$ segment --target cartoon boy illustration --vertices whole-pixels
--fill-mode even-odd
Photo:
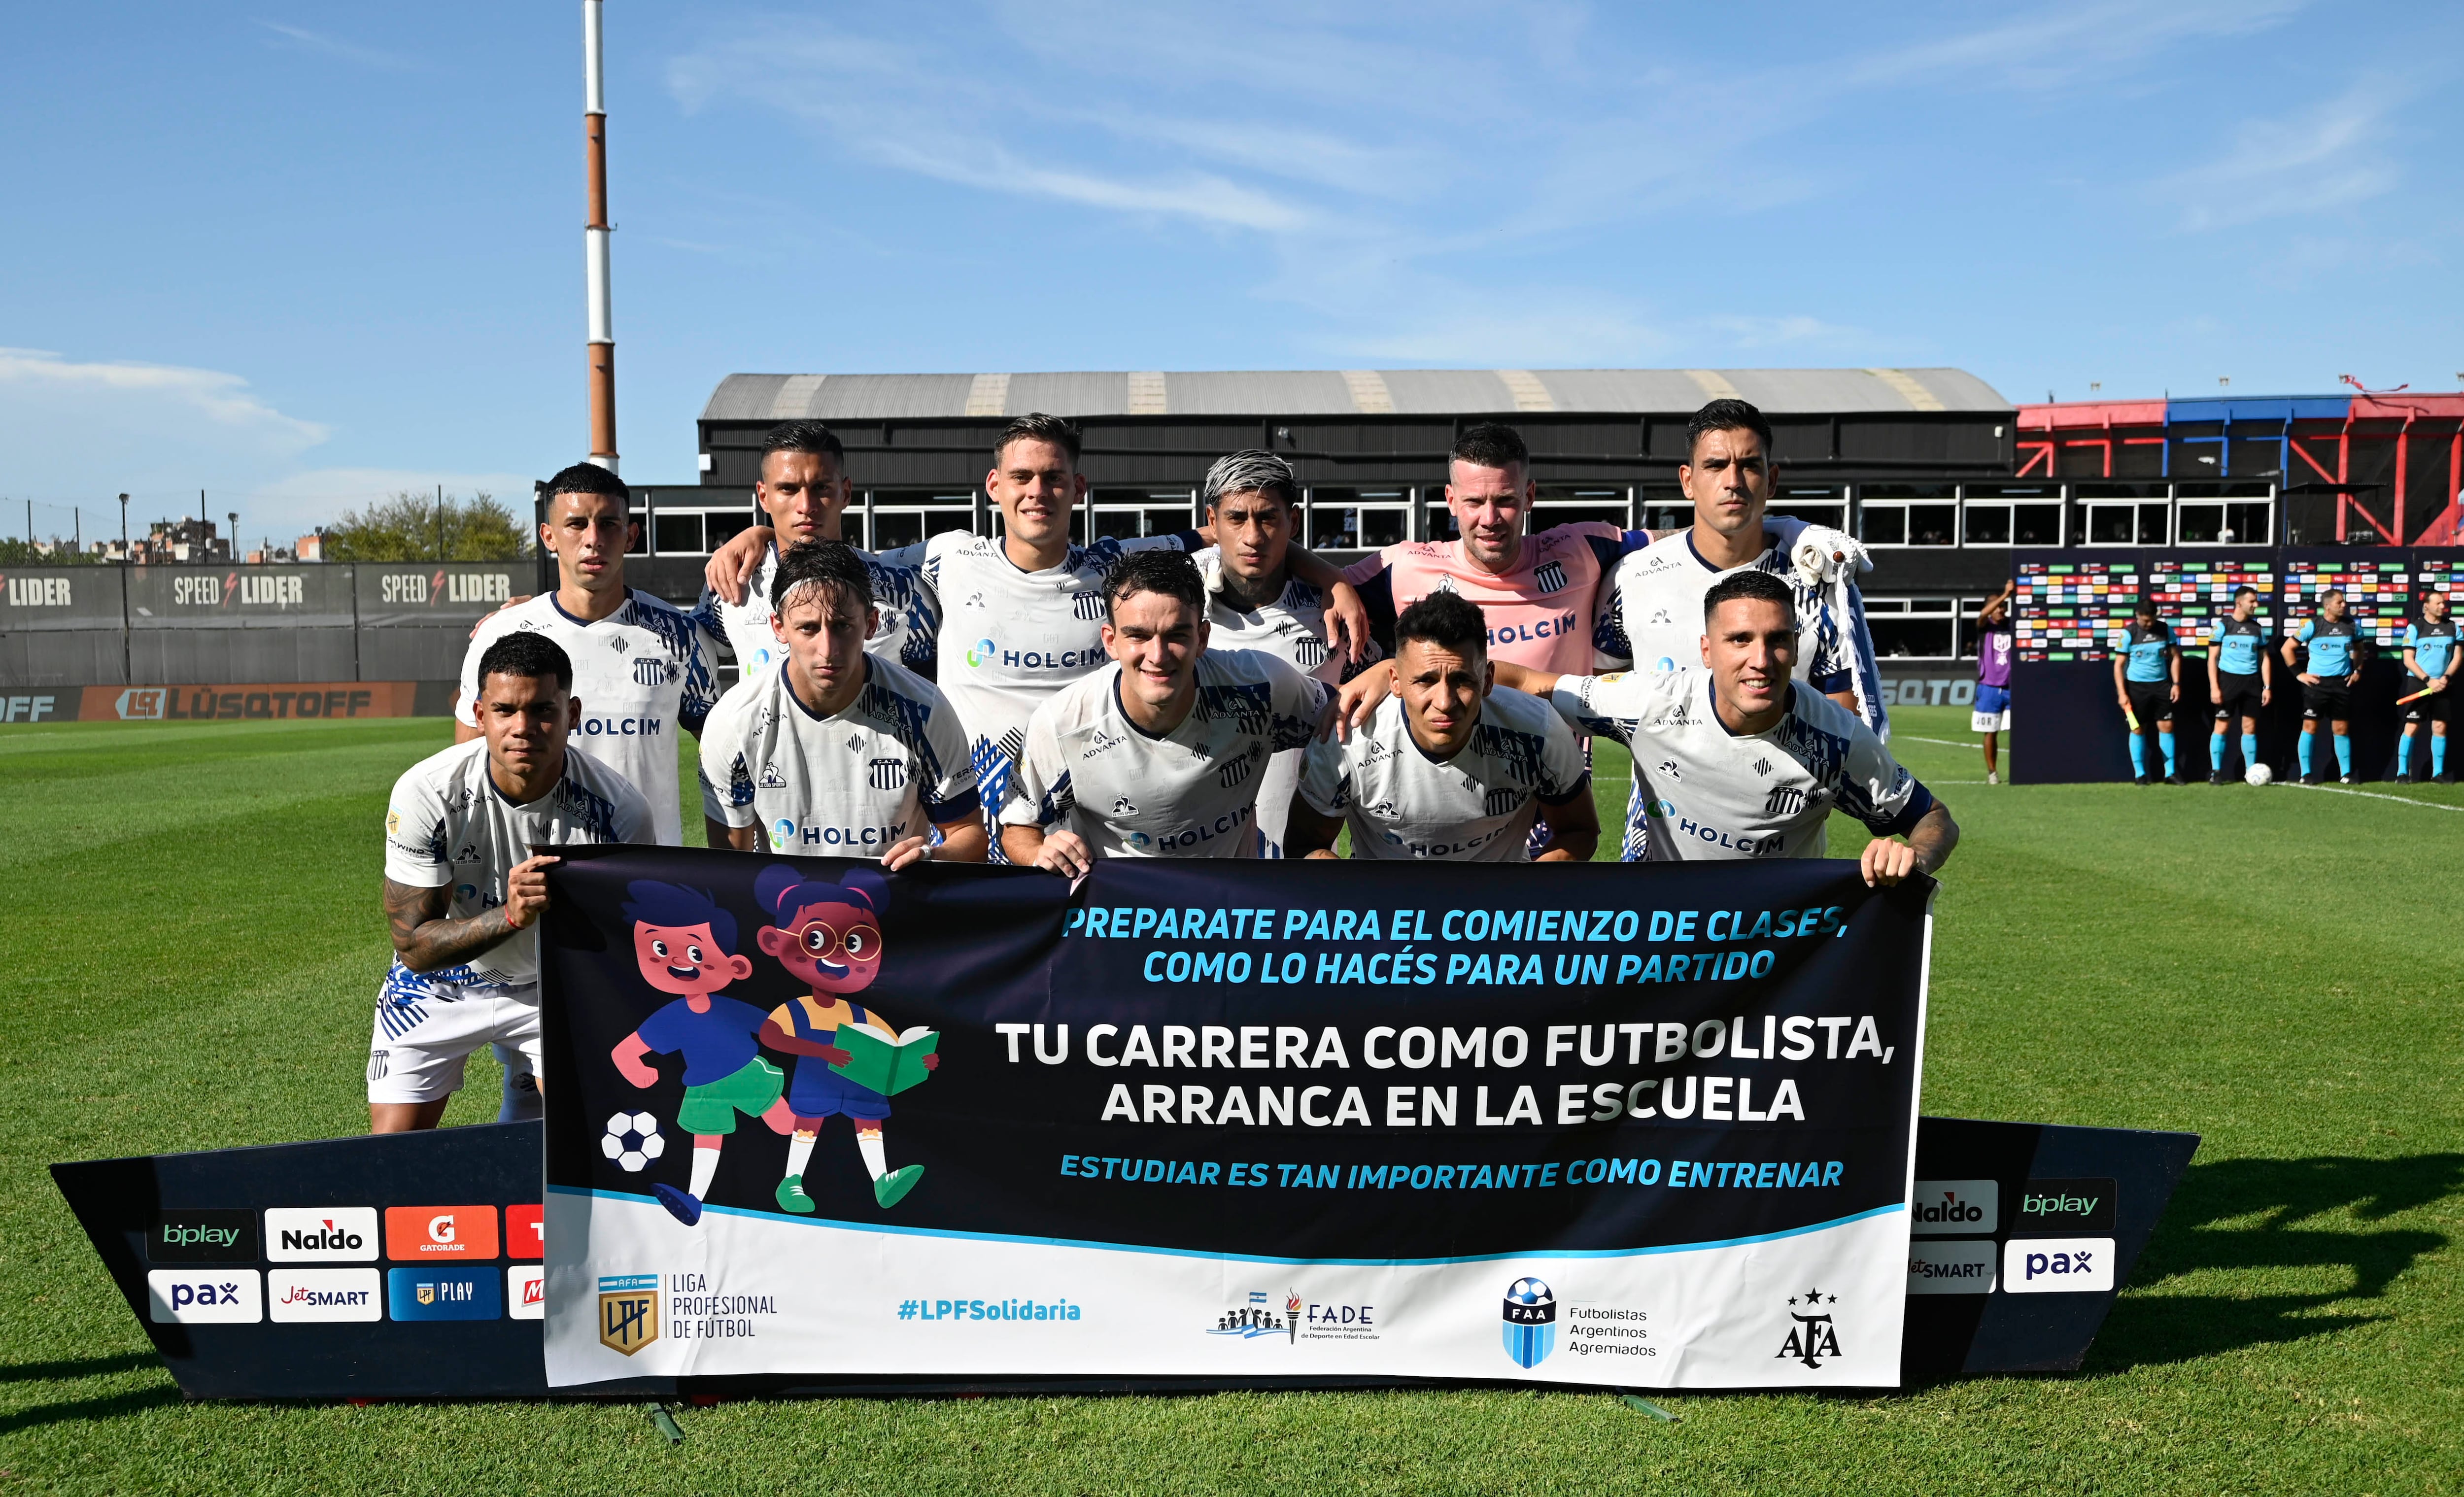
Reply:
[[[764,870],[756,882],[756,896],[773,914],[775,924],[757,933],[759,947],[813,990],[773,1010],[759,1031],[761,1044],[774,1051],[802,1057],[779,1109],[793,1119],[785,1174],[775,1194],[782,1209],[801,1214],[816,1210],[801,1180],[825,1118],[843,1113],[855,1129],[857,1147],[873,1182],[876,1200],[885,1209],[894,1205],[919,1181],[925,1170],[919,1164],[888,1171],[883,1128],[892,1110],[886,1096],[849,1081],[831,1068],[849,1062],[850,1053],[833,1043],[841,1025],[865,1025],[894,1042],[898,1034],[886,1020],[843,997],[868,988],[878,972],[883,944],[874,899],[856,880],[878,885],[877,875],[857,870],[847,884],[806,882],[797,869],[781,865]],[[935,1053],[922,1059],[926,1069],[936,1068],[939,1057]],[[776,1112],[766,1121],[783,1133],[782,1116]]]
[[[615,1067],[637,1089],[655,1084],[659,1073],[641,1057],[683,1051],[685,1093],[674,1121],[695,1136],[690,1190],[653,1183],[651,1192],[680,1222],[697,1223],[726,1137],[736,1130],[737,1112],[759,1117],[781,1100],[784,1074],[758,1054],[756,1038],[765,1020],[759,1007],[718,995],[722,989],[752,975],[750,959],[733,954],[737,934],[736,919],[706,892],[655,881],[629,882],[624,913],[633,923],[638,970],[653,988],[682,996],[656,1011],[611,1051]]]

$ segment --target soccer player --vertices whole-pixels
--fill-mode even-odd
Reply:
[[[2425,690],[2431,693],[2408,705],[2399,749],[2397,782],[2403,783],[2414,782],[2411,765],[2414,742],[2425,720],[2431,727],[2431,776],[2440,783],[2453,782],[2446,768],[2447,739],[2453,710],[2450,690],[2459,658],[2457,627],[2449,614],[2449,601],[2444,593],[2432,590],[2424,597],[2418,620],[2407,627],[2404,657],[2405,670],[2422,685],[2409,687],[2405,694]]]
[[[2152,783],[2145,758],[2145,732],[2151,722],[2157,730],[2165,768],[2164,782],[2181,784],[2176,769],[2176,748],[2172,726],[2172,706],[2179,694],[2180,655],[2170,627],[2160,620],[2154,601],[2142,598],[2135,607],[2132,624],[2113,629],[2109,639],[2117,701],[2124,712],[2129,730],[2128,746],[2138,786]]]
[[[574,731],[586,751],[620,773],[649,803],[657,842],[671,847],[682,844],[682,811],[674,727],[698,735],[718,696],[703,632],[686,612],[625,583],[623,560],[630,539],[629,490],[613,473],[581,463],[560,472],[548,483],[547,517],[540,529],[540,543],[558,559],[559,589],[501,609],[479,622],[466,654],[456,704],[457,742],[476,738],[482,730],[475,715],[481,659],[496,641],[517,632],[534,632],[558,643],[572,663],[574,693],[583,712]]]
[[[741,679],[750,679],[781,657],[781,643],[772,627],[772,581],[782,549],[820,540],[842,541],[844,513],[853,495],[842,440],[822,422],[803,420],[780,424],[765,434],[755,495],[774,539],[759,549],[750,580],[733,604],[707,583],[693,613],[734,657]],[[928,677],[935,670],[940,603],[919,564],[895,564],[858,549],[868,572],[879,621],[866,641],[866,649]]]
[[[2260,711],[2272,701],[2272,660],[2266,648],[2264,627],[2257,618],[2258,595],[2255,589],[2245,585],[2235,590],[2231,616],[2217,619],[2211,626],[2208,669],[2215,719],[2211,740],[2211,784],[2226,784],[2226,740],[2236,715],[2239,720],[2241,756],[2245,772],[2259,761],[2256,737]]]
[[[833,539],[794,545],[771,568],[774,643],[787,658],[749,674],[714,708],[701,735],[701,782],[712,845],[776,851],[878,857],[891,870],[923,860],[983,862],[987,843],[966,740],[946,699],[934,685],[867,646],[878,633],[878,615],[869,589],[872,574],[858,551]]]
[[[1850,578],[1862,563],[1862,547],[1834,532],[1767,514],[1777,477],[1769,422],[1754,406],[1726,397],[1706,403],[1688,422],[1688,460],[1679,468],[1679,479],[1694,509],[1693,526],[1682,535],[1625,557],[1614,575],[1614,605],[1604,608],[1600,653],[1646,671],[1675,670],[1698,659],[1703,601],[1713,584],[1739,569],[1755,569],[1790,583],[1804,637],[1794,654],[1795,677],[1861,717],[1879,737],[1889,732],[1860,596]]]
[[[616,771],[568,746],[584,704],[571,694],[573,665],[560,646],[537,632],[515,632],[491,644],[478,662],[474,715],[479,735],[419,761],[396,781],[386,817],[384,900],[396,956],[379,993],[366,1074],[372,1133],[435,1128],[463,1077],[469,1053],[493,1045],[506,1070],[500,1122],[539,1116],[538,1075],[541,1045],[536,924],[549,903],[544,870],[559,860],[535,847],[649,841],[652,817],[641,795]]]
[[[1124,540],[1106,537],[1083,547],[1069,540],[1070,517],[1087,493],[1078,429],[1061,418],[1036,412],[1011,421],[997,438],[984,486],[1001,512],[1001,535],[987,539],[951,531],[878,559],[894,565],[920,564],[943,605],[943,628],[954,648],[942,651],[935,677],[968,736],[979,791],[988,815],[998,813],[1031,715],[1062,690],[1104,667],[1105,580],[1126,556],[1153,549],[1195,551],[1207,539],[1199,531]],[[1301,547],[1288,551],[1294,575],[1331,591],[1328,607],[1351,638],[1366,630],[1358,597],[1332,568]],[[723,597],[742,597],[744,579],[772,539],[768,529],[755,526],[714,554],[706,578]]]
[[[1324,592],[1291,575],[1289,554],[1300,504],[1300,486],[1291,467],[1273,452],[1252,450],[1225,455],[1209,468],[1199,493],[1215,545],[1196,556],[1207,595],[1211,649],[1258,649],[1282,659],[1303,673],[1331,684],[1340,680],[1349,661],[1329,647]],[[1304,750],[1292,749],[1270,757],[1258,793],[1257,813],[1263,857],[1284,857],[1287,817],[1301,774]],[[1378,647],[1364,640],[1364,653],[1375,657]]]
[[[1573,731],[1547,703],[1519,692],[1494,688],[1481,609],[1454,593],[1438,592],[1409,606],[1396,621],[1395,697],[1383,702],[1364,729],[1341,740],[1316,740],[1306,750],[1307,767],[1289,813],[1293,854],[1331,859],[1337,833],[1349,821],[1353,857],[1467,862],[1589,861],[1597,844],[1598,825],[1582,753]],[[1526,843],[1536,814],[1545,805],[1549,837],[1535,857]]]
[[[1089,872],[1096,856],[1256,857],[1255,804],[1268,756],[1309,744],[1327,701],[1327,688],[1273,656],[1251,650],[1211,651],[1202,582],[1188,556],[1143,551],[1120,561],[1105,582],[1102,643],[1112,663],[1061,690],[1035,712],[999,815],[1009,860],[1073,877]]]
[[[1971,730],[1981,735],[1988,784],[1998,784],[1998,735],[2010,729],[2012,657],[2014,630],[2012,607],[2016,583],[2011,582],[1984,604],[1979,614],[1979,655],[1978,681],[1971,717]]]
[[[2302,784],[2320,784],[2324,776],[2313,768],[2316,729],[2322,718],[2331,724],[2341,783],[2351,783],[2351,753],[2349,739],[2349,693],[2362,674],[2364,643],[2347,612],[2345,596],[2341,589],[2330,589],[2321,596],[2319,616],[2306,621],[2282,645],[2283,658],[2303,687],[2304,720],[2299,743],[2299,760]],[[2307,646],[2307,669],[2300,669],[2295,658],[2296,646]]]
[[[1876,735],[1847,710],[1792,679],[1802,632],[1792,583],[1772,574],[1746,568],[1719,581],[1706,592],[1698,654],[1704,668],[1572,678],[1499,666],[1498,683],[1544,695],[1576,728],[1616,737],[1631,747],[1639,793],[1629,803],[1627,860],[1725,860],[1824,856],[1828,815],[1835,807],[1858,819],[1877,834],[1859,858],[1868,886],[1897,885],[1912,873],[1939,871],[1960,835],[1947,808],[1895,760]]]

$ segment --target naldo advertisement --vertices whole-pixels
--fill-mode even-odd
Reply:
[[[1386,865],[1108,860],[1077,884],[1033,870],[929,865],[891,876],[866,863],[665,848],[582,849],[556,870],[542,940],[548,1046],[546,1359],[554,1387],[649,1376],[754,1375],[1418,1376],[1661,1387],[1876,1387],[1899,1381],[1931,884],[1869,891],[1851,861],[1488,868],[1470,897],[1462,869]]]

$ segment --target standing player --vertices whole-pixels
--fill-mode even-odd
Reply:
[[[2012,609],[2016,582],[2011,582],[1985,603],[1979,613],[1979,651],[1978,683],[1971,716],[1971,730],[1983,736],[1982,746],[1988,784],[1998,784],[1997,736],[2010,729],[2012,656],[2014,630]]]
[[[1001,534],[988,539],[951,531],[879,559],[892,564],[920,564],[940,600],[951,649],[941,652],[936,678],[969,737],[980,795],[990,816],[1003,804],[1013,764],[1034,712],[1067,687],[1104,667],[1105,581],[1126,556],[1152,549],[1194,551],[1206,539],[1199,531],[1126,540],[1105,538],[1084,547],[1069,540],[1070,517],[1087,493],[1078,429],[1061,418],[1036,413],[1012,420],[997,439],[985,487],[1001,512]],[[743,597],[743,580],[771,539],[768,530],[755,527],[713,556],[706,577],[721,596]],[[1332,590],[1329,607],[1351,638],[1366,623],[1357,597],[1328,564],[1297,546],[1289,551],[1291,569],[1305,581]]]
[[[2449,615],[2449,601],[2443,592],[2432,590],[2424,597],[2418,620],[2407,627],[2404,661],[2408,673],[2421,684],[2408,687],[2406,694],[2424,690],[2430,693],[2408,705],[2398,758],[2398,782],[2412,782],[2411,753],[2421,726],[2426,720],[2431,726],[2431,775],[2439,783],[2452,783],[2446,766],[2447,739],[2453,710],[2450,690],[2459,659],[2457,626]]]
[[[2226,738],[2236,715],[2240,724],[2240,748],[2244,770],[2259,762],[2256,738],[2260,711],[2272,701],[2272,661],[2265,646],[2265,628],[2256,617],[2259,597],[2255,589],[2245,585],[2235,590],[2231,616],[2216,619],[2210,628],[2208,669],[2215,719],[2211,740],[2211,784],[2226,783]]]
[[[1225,858],[1257,856],[1253,813],[1266,760],[1275,753],[1308,746],[1325,706],[1328,689],[1280,660],[1257,650],[1210,651],[1202,582],[1187,556],[1148,552],[1124,559],[1105,583],[1102,643],[1113,663],[1062,689],[1034,713],[1000,817],[1009,860],[1073,877],[1089,872],[1096,856]]]
[[[1792,679],[1801,636],[1791,583],[1768,572],[1746,568],[1721,580],[1706,592],[1697,653],[1705,668],[1572,678],[1499,666],[1498,682],[1543,695],[1577,728],[1624,740],[1632,750],[1639,794],[1630,804],[1626,844],[1650,861],[1824,856],[1828,817],[1835,808],[1862,822],[1877,834],[1860,856],[1867,884],[1880,887],[1941,870],[1960,836],[1947,807],[1895,760],[1878,737],[1847,710]]]
[[[2304,720],[2298,747],[2302,784],[2320,784],[2324,777],[2313,768],[2316,729],[2322,718],[2331,724],[2341,783],[2351,783],[2351,753],[2349,739],[2349,695],[2362,674],[2362,642],[2355,624],[2348,615],[2345,596],[2341,589],[2330,589],[2321,596],[2319,616],[2306,621],[2282,644],[2282,654],[2303,687]],[[2301,669],[2295,660],[2296,646],[2307,646],[2307,669]]]
[[[499,610],[479,622],[466,654],[456,704],[457,742],[478,737],[479,664],[494,643],[516,632],[534,632],[556,642],[572,663],[575,696],[584,709],[575,731],[587,751],[618,771],[648,801],[658,843],[681,846],[682,811],[674,728],[697,734],[718,695],[708,661],[705,635],[689,615],[649,594],[626,586],[623,561],[630,540],[629,490],[616,475],[591,464],[577,464],[559,473],[548,484],[547,517],[540,529],[540,543],[557,558],[560,588]]]
[[[844,515],[852,494],[842,440],[823,423],[806,420],[780,424],[765,434],[755,495],[774,539],[759,549],[752,576],[733,604],[707,583],[693,615],[734,656],[741,679],[750,679],[781,658],[780,641],[772,630],[772,580],[782,549],[820,540],[842,541]],[[919,564],[895,564],[860,550],[880,619],[866,643],[866,649],[929,677],[934,672],[940,604]]]
[[[1623,560],[1614,576],[1614,605],[1606,607],[1599,652],[1647,672],[1679,669],[1699,659],[1703,600],[1715,583],[1742,568],[1760,571],[1789,582],[1804,636],[1795,654],[1795,677],[1860,717],[1880,737],[1889,733],[1860,597],[1851,579],[1862,562],[1862,549],[1841,535],[1767,514],[1777,477],[1769,422],[1755,407],[1739,399],[1718,399],[1705,404],[1688,422],[1688,458],[1678,473],[1695,513],[1690,530]]]
[[[1574,734],[1547,703],[1519,692],[1494,688],[1482,612],[1460,596],[1441,591],[1407,607],[1396,622],[1395,697],[1383,702],[1360,732],[1309,744],[1299,797],[1289,807],[1293,852],[1331,859],[1337,833],[1349,821],[1354,858],[1474,862],[1590,861],[1599,830],[1587,770]],[[1535,856],[1527,845],[1531,826],[1545,805],[1550,837]]]
[[[477,737],[425,759],[397,780],[386,818],[384,900],[396,956],[378,999],[367,1075],[371,1131],[381,1133],[434,1128],[462,1081],[469,1053],[493,1045],[506,1070],[500,1122],[539,1116],[537,1082],[541,1047],[536,924],[548,903],[544,870],[559,860],[535,847],[648,841],[651,816],[640,794],[616,772],[568,745],[583,704],[570,694],[573,668],[562,649],[538,633],[515,632],[490,645],[477,665]]]
[[[2172,708],[2179,695],[2180,654],[2170,627],[2161,622],[2153,600],[2140,599],[2131,624],[2113,630],[2109,639],[2117,701],[2125,714],[2130,756],[2138,786],[2152,783],[2145,760],[2145,732],[2150,724],[2157,729],[2165,768],[2164,782],[2181,784],[2176,768],[2176,748],[2172,726]]]
[[[701,737],[701,782],[712,844],[757,851],[765,842],[772,852],[879,857],[892,870],[921,860],[983,862],[987,841],[964,737],[947,701],[933,684],[866,647],[878,633],[878,617],[869,590],[871,572],[856,550],[833,539],[792,546],[771,569],[775,613],[773,643],[787,658],[747,676],[714,709]]]
[[[1328,633],[1323,592],[1290,575],[1289,553],[1300,504],[1300,486],[1289,465],[1270,451],[1252,450],[1229,454],[1210,466],[1200,489],[1201,500],[1215,545],[1196,557],[1206,587],[1211,649],[1260,650],[1282,659],[1301,672],[1330,684],[1339,681],[1349,662],[1324,643]],[[1256,807],[1263,857],[1284,857],[1288,815],[1301,773],[1304,750],[1292,749],[1272,756],[1261,782]],[[1365,651],[1375,654],[1376,646],[1364,642]]]

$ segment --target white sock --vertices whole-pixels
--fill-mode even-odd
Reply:
[[[720,1155],[719,1147],[702,1147],[697,1143],[693,1151],[693,1160],[689,1193],[698,1200],[705,1199],[715,1173]]]
[[[532,1072],[522,1065],[515,1064],[502,1067],[502,1086],[498,1122],[534,1121],[543,1117],[543,1099]]]
[[[877,1181],[888,1173],[883,1134],[876,1130],[859,1132],[857,1137],[859,1150],[871,1178]]]
[[[785,1172],[786,1178],[799,1178],[803,1174],[816,1142],[816,1134],[799,1131],[791,1138]]]

